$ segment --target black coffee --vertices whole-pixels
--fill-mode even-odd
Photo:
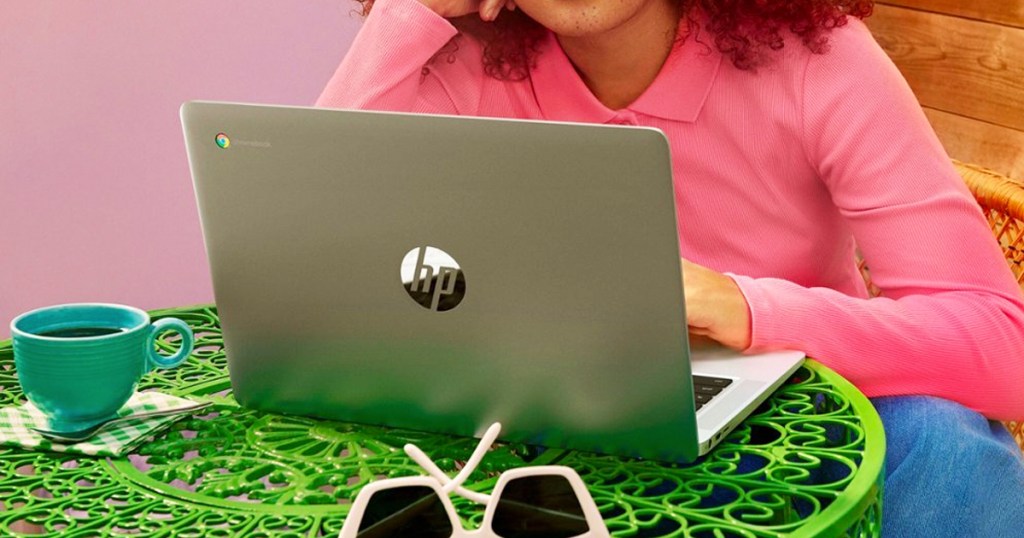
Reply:
[[[57,329],[43,332],[35,333],[40,336],[59,338],[78,338],[102,336],[125,332],[126,330],[122,328],[100,327],[94,327],[85,326],[81,327],[73,327]]]

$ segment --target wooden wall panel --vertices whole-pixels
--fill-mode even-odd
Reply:
[[[925,107],[924,111],[950,156],[958,160],[983,166],[1011,178],[1024,180],[1024,132],[1006,128],[945,112]]]
[[[953,15],[960,17],[1024,28],[1024,0],[886,0],[878,4],[906,7],[934,13]]]
[[[909,82],[950,155],[956,159],[981,165],[1024,181],[1024,0],[895,0],[876,5],[875,14],[866,21],[878,41],[894,61]]]
[[[1020,29],[900,8],[877,6],[876,15],[868,19],[869,26],[878,41],[899,67],[923,105],[1004,126],[1024,130],[1024,29]]]

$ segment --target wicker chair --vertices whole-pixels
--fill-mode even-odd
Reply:
[[[1024,288],[1024,184],[977,166],[954,161],[955,166],[984,212],[993,233],[1002,248],[1006,259],[1018,283]],[[1024,449],[1024,420],[1005,423],[1019,445]],[[871,281],[868,269],[862,260],[859,266],[872,295],[878,295],[880,291]]]

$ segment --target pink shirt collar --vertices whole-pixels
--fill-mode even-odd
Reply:
[[[654,82],[639,98],[622,111],[611,110],[599,101],[586,86],[565,54],[553,33],[549,32],[540,45],[540,53],[530,74],[535,94],[545,118],[551,120],[596,123],[609,123],[617,120],[628,111],[671,120],[692,123],[696,120],[713,84],[723,56],[709,46],[699,43],[691,36],[683,43],[674,47]]]

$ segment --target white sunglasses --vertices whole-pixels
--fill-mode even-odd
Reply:
[[[474,492],[463,488],[462,484],[475,469],[497,437],[501,424],[495,423],[487,431],[465,465],[455,478],[449,478],[414,444],[405,444],[404,451],[431,476],[393,478],[371,483],[360,490],[344,522],[339,538],[421,537],[429,538],[608,538],[609,534],[595,503],[582,480],[573,469],[563,466],[542,466],[518,468],[501,473],[491,495]],[[482,524],[478,530],[464,530],[449,496],[453,493],[486,506]]]

